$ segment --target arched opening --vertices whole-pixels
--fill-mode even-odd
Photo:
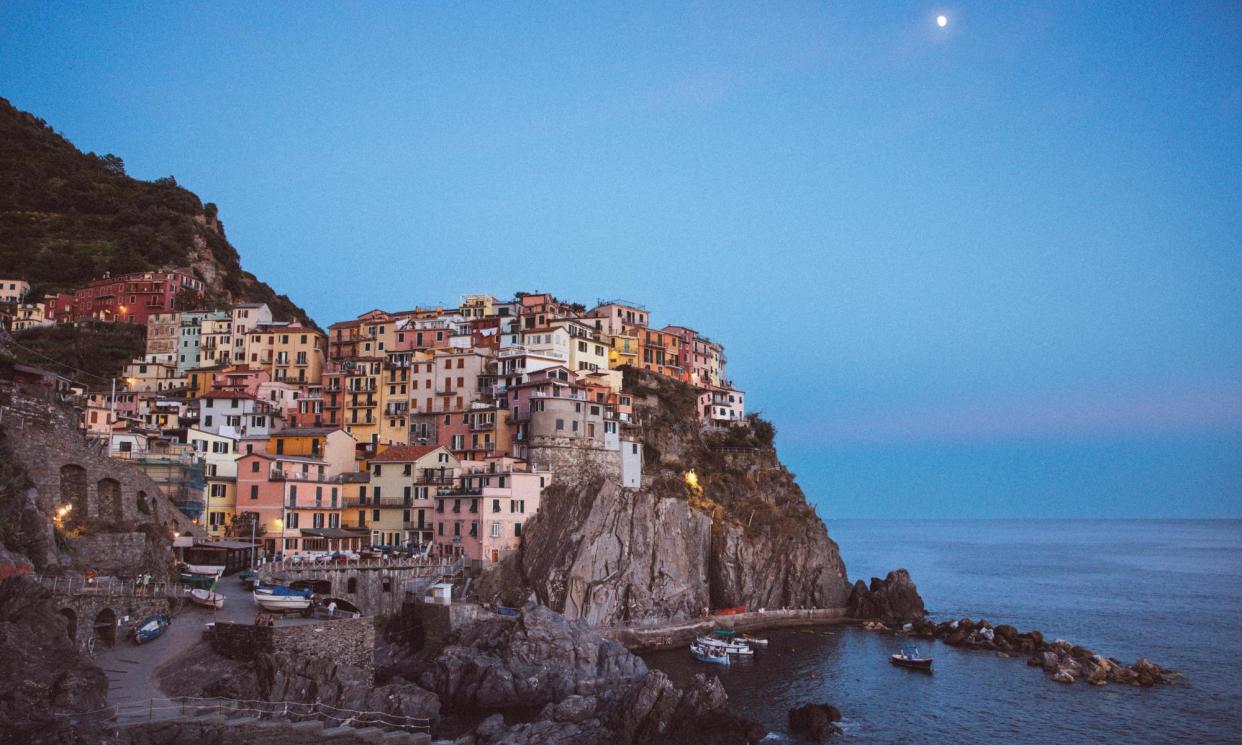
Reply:
[[[136,499],[138,512],[145,515],[152,515],[151,506],[145,492],[140,490],[137,493]]]
[[[59,612],[66,621],[68,638],[72,641],[76,642],[77,621],[77,616],[73,609],[69,608],[62,608]]]
[[[119,482],[110,478],[104,478],[97,482],[98,516],[103,520],[122,521],[124,515],[121,500],[121,487]]]
[[[66,464],[60,468],[60,501],[72,507],[70,519],[84,520],[89,517],[88,483],[86,470],[82,467],[74,464]]]
[[[357,577],[350,577],[347,581],[346,593],[351,594],[357,594]]]
[[[289,587],[296,589],[310,589],[315,595],[327,595],[331,593],[331,581],[324,579],[313,579],[291,581]]]
[[[96,640],[108,646],[112,646],[116,643],[117,625],[117,617],[115,612],[110,608],[105,608],[96,615],[94,622],[94,632]]]

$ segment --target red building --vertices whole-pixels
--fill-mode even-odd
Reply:
[[[58,323],[93,319],[107,321],[146,324],[149,315],[172,312],[175,308],[175,299],[178,294],[186,292],[203,292],[204,286],[202,282],[188,275],[177,272],[145,272],[115,276],[107,276],[93,281],[71,295],[59,294],[55,302],[55,318]]]

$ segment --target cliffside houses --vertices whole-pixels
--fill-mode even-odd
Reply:
[[[483,294],[465,296],[459,306],[390,311],[375,309],[329,326],[327,332],[275,318],[266,304],[246,303],[227,308],[178,309],[178,298],[201,289],[201,284],[175,272],[101,278],[76,293],[49,299],[48,320],[82,318],[146,323],[146,354],[130,363],[114,385],[98,386],[84,396],[82,428],[116,457],[129,459],[155,474],[211,536],[247,539],[253,534],[266,554],[285,555],[383,545],[492,563],[518,548],[525,522],[539,511],[542,492],[559,477],[593,470],[611,474],[629,489],[642,487],[643,453],[632,393],[624,388],[625,369],[633,368],[686,383],[696,390],[695,410],[704,429],[745,425],[744,393],[729,382],[724,347],[689,326],[655,326],[646,306],[623,300],[601,301],[591,308],[559,300],[549,293],[519,293],[509,300]],[[26,298],[19,283],[0,279],[0,291],[12,284],[10,309]]]

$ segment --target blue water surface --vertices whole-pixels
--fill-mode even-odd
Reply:
[[[928,675],[890,666],[885,657],[901,643],[896,637],[845,627],[769,632],[770,646],[751,662],[708,670],[680,649],[646,655],[649,663],[683,682],[699,671],[719,674],[737,711],[762,722],[784,740],[788,708],[807,702],[832,702],[845,713],[844,741],[866,743],[982,742],[1081,743],[1242,742],[1242,521],[944,520],[918,521],[835,520],[828,523],[852,579],[880,576],[899,566],[910,570],[934,619],[967,617],[1043,631],[1048,638],[1064,638],[1129,663],[1142,656],[1187,674],[1188,684],[1147,689],[1057,684],[1020,658],[1002,659],[992,654],[924,642],[923,651],[936,657],[936,672]]]

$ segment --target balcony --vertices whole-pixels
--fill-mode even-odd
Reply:
[[[320,483],[340,483],[340,477],[326,474],[294,472],[284,472],[273,468],[269,473],[269,481],[286,481]]]

